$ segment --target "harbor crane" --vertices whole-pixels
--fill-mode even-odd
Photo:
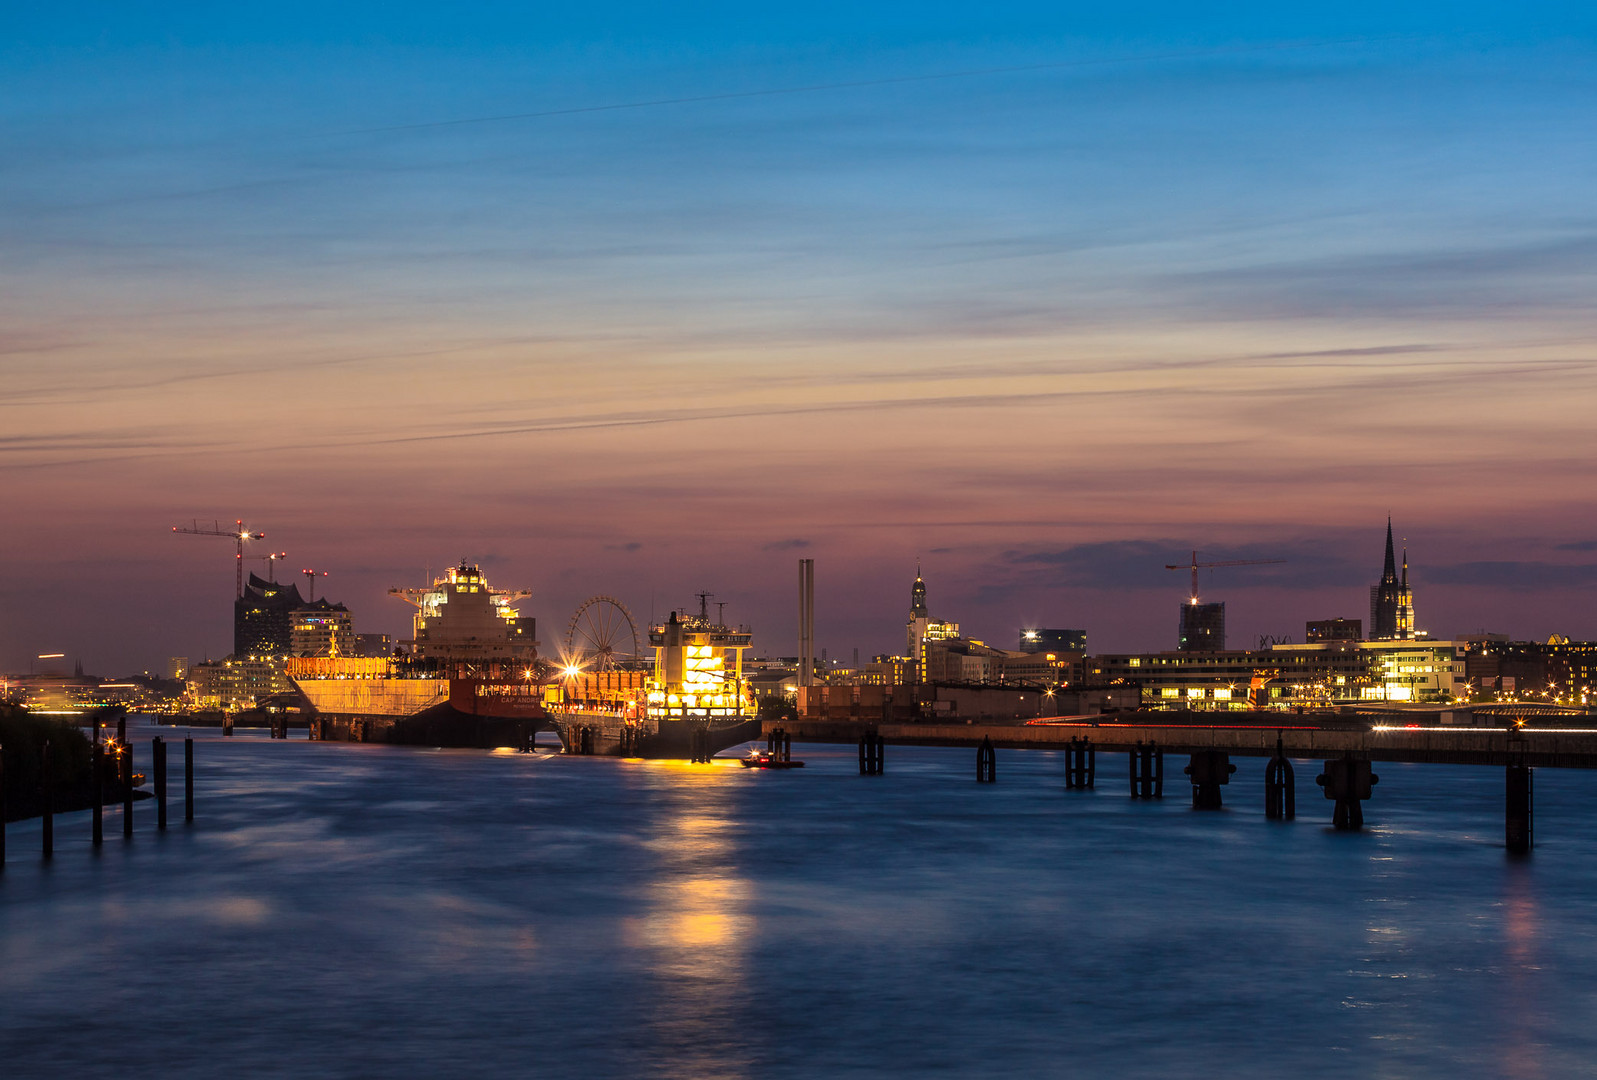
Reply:
[[[235,530],[223,530],[217,521],[210,527],[201,527],[195,519],[190,526],[172,526],[172,532],[184,534],[204,536],[216,536],[232,538],[236,544],[236,597],[244,596],[244,580],[243,576],[244,546],[247,541],[265,538],[265,532],[253,532],[244,527],[241,519],[235,521]]]
[[[1190,564],[1165,564],[1167,570],[1190,570],[1191,576],[1190,604],[1195,606],[1200,602],[1198,571],[1203,568],[1213,568],[1258,565],[1279,564],[1287,561],[1283,559],[1257,559],[1199,562],[1196,557],[1198,553],[1195,549],[1191,555]]]

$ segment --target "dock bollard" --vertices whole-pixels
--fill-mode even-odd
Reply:
[[[1229,753],[1209,749],[1192,752],[1189,765],[1183,770],[1190,776],[1194,809],[1222,809],[1221,786],[1228,784],[1230,775],[1236,771],[1236,766],[1229,763]]]
[[[54,779],[52,764],[52,748],[50,740],[45,739],[42,749],[42,767],[41,778],[43,798],[42,831],[42,857],[47,860],[53,856]]]
[[[192,737],[186,737],[185,745],[185,822],[192,822],[194,818],[194,788],[193,784],[194,766],[193,741]]]
[[[157,822],[158,830],[165,830],[167,826],[166,747],[165,739],[157,735],[152,741],[152,755],[153,773],[158,815]]]
[[[1377,784],[1379,779],[1371,770],[1371,762],[1348,755],[1342,758],[1325,761],[1322,774],[1316,778],[1316,783],[1323,787],[1326,798],[1335,800],[1333,827],[1343,831],[1359,831],[1363,824],[1362,801],[1371,798],[1373,785]]]

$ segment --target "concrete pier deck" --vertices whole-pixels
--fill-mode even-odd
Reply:
[[[1330,759],[1349,755],[1374,761],[1577,768],[1597,768],[1597,730],[1378,727],[1370,730],[1331,729],[1285,723],[1278,727],[1258,725],[1170,726],[1114,723],[996,724],[866,724],[854,722],[801,720],[766,723],[765,731],[781,727],[795,742],[856,743],[865,732],[873,729],[886,743],[900,745],[979,747],[986,738],[997,748],[1063,750],[1073,740],[1088,739],[1097,752],[1129,752],[1151,742],[1167,754],[1213,750],[1241,756],[1274,757],[1279,746],[1288,758]],[[1283,716],[1284,722],[1302,718]]]

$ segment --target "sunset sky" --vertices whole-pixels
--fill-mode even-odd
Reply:
[[[1365,618],[1389,514],[1410,548],[1419,625],[1439,637],[1481,630],[1597,639],[1597,14],[1586,4],[1336,4],[1310,16],[1274,4],[1178,5],[594,4],[191,4],[163,17],[129,4],[47,4],[6,14],[0,47],[0,670],[25,671],[35,653],[65,651],[108,676],[229,650],[234,563],[227,541],[170,534],[179,521],[244,518],[294,570],[314,566],[363,631],[403,633],[409,608],[384,593],[467,557],[504,588],[527,588],[547,648],[586,595],[619,596],[643,622],[710,589],[770,654],[796,653],[796,559],[815,558],[818,641],[835,657],[902,650],[910,583],[921,560],[934,614],[1007,648],[1022,624],[1086,628],[1094,650],[1171,648],[1187,577],[1162,569],[1189,556],[1288,560],[1205,578],[1205,598],[1227,600],[1233,647],[1328,616]]]

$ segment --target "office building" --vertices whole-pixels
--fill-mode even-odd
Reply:
[[[1087,648],[1087,635],[1086,630],[1031,628],[1021,629],[1019,636],[1019,651],[1026,653],[1067,652],[1085,652]]]
[[[1225,649],[1225,602],[1209,603],[1189,601],[1181,604],[1178,644],[1178,651],[1221,651]]]
[[[244,595],[235,600],[235,615],[233,655],[240,659],[253,656],[271,656],[282,657],[290,654],[292,643],[293,611],[306,606],[295,585],[266,581],[251,572]]]

